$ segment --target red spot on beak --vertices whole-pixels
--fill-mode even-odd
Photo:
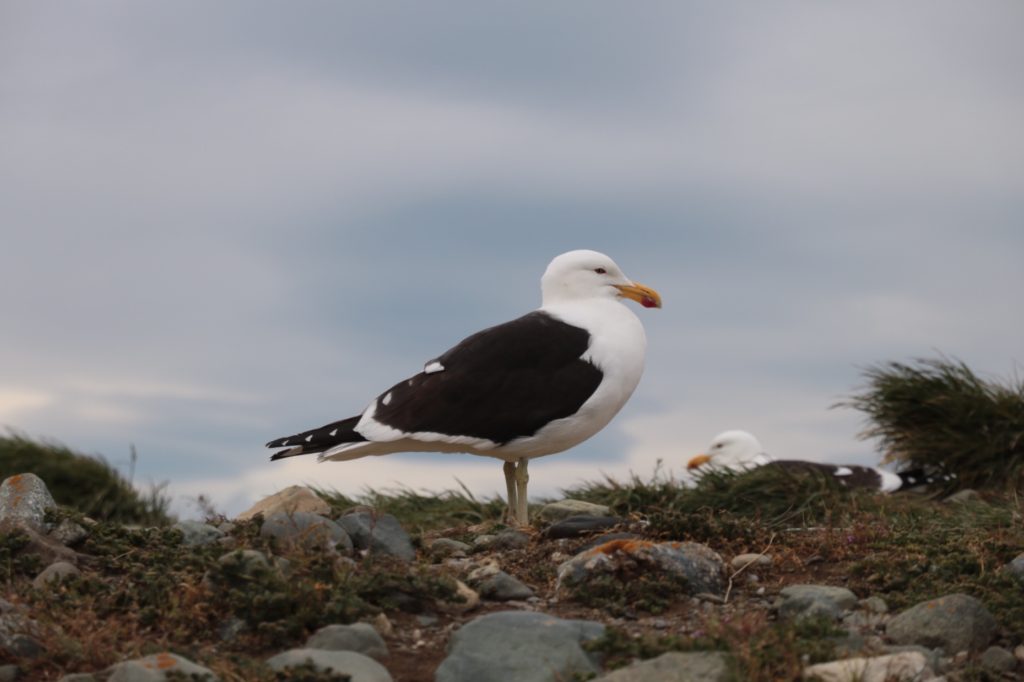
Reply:
[[[645,296],[640,301],[641,305],[646,308],[651,308],[658,307],[657,303],[654,299]]]

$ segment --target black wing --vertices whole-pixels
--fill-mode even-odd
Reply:
[[[427,365],[440,363],[444,370],[420,373],[394,386],[376,400],[375,420],[407,433],[428,432],[488,439],[500,444],[535,433],[550,421],[570,416],[594,393],[604,376],[591,362],[580,359],[591,343],[587,330],[563,322],[541,311],[535,311],[518,319],[475,333]]]

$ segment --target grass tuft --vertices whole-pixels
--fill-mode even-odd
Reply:
[[[1024,483],[1024,381],[1017,379],[1003,383],[981,379],[960,360],[941,358],[919,359],[911,363],[889,362],[869,367],[865,372],[868,384],[857,393],[836,405],[856,409],[866,414],[870,424],[860,433],[864,439],[877,439],[886,461],[908,467],[924,467],[955,475],[950,487],[985,489],[1020,489]]]
[[[169,513],[170,499],[162,493],[162,486],[153,486],[148,493],[140,493],[104,459],[80,454],[61,445],[35,441],[17,434],[0,437],[0,480],[16,474],[33,473],[41,478],[58,504],[73,508],[96,520],[149,525],[166,525],[172,522]]]
[[[337,491],[314,487],[313,490],[339,514],[356,506],[367,506],[395,516],[405,529],[414,534],[420,534],[429,530],[476,524],[486,521],[497,521],[501,519],[506,507],[505,501],[497,497],[487,500],[479,500],[464,485],[458,490],[447,490],[439,493],[414,491],[410,488],[391,489],[382,491],[368,490],[358,497],[352,498]]]
[[[701,476],[694,487],[686,487],[657,475],[646,481],[635,475],[625,484],[607,478],[601,482],[590,482],[564,491],[566,496],[607,505],[618,515],[644,517],[652,532],[664,537],[717,543],[727,538],[754,544],[765,540],[773,531],[794,526],[838,524],[861,510],[873,508],[877,504],[875,496],[859,491],[843,488],[832,478],[813,470],[795,472],[779,468],[764,467],[745,472],[709,471]]]

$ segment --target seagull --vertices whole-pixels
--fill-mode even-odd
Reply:
[[[748,432],[740,430],[729,430],[716,435],[706,452],[690,459],[687,465],[688,470],[707,468],[740,472],[768,465],[787,470],[815,471],[831,477],[844,487],[870,489],[887,493],[901,491],[931,483],[940,479],[928,475],[920,469],[894,473],[878,468],[855,465],[837,465],[801,460],[776,460],[766,453],[757,438]]]
[[[629,279],[610,257],[592,250],[574,250],[553,258],[541,279],[542,304],[538,309],[505,323],[476,332],[442,354],[426,362],[422,371],[382,392],[360,414],[266,443],[268,448],[286,448],[271,455],[271,460],[316,453],[319,461],[342,461],[401,452],[467,453],[503,460],[510,523],[527,526],[528,460],[565,451],[595,435],[620,411],[635,389],[643,372],[646,343],[644,327],[625,301],[632,300],[647,308],[661,308],[661,297],[655,290]]]

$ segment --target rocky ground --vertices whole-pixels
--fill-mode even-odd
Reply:
[[[308,680],[483,682],[586,680],[652,682],[690,680],[1015,680],[1024,677],[1024,531],[1017,503],[961,495],[959,501],[869,497],[769,481],[719,480],[690,491],[665,483],[594,484],[571,492],[573,498],[534,508],[531,529],[511,529],[498,522],[500,505],[456,499],[441,510],[428,498],[378,496],[372,509],[303,488],[288,489],[234,519],[212,518],[156,529],[97,523],[54,505],[43,481],[29,474],[8,478],[0,487],[0,680]],[[409,498],[424,506],[410,512]]]

